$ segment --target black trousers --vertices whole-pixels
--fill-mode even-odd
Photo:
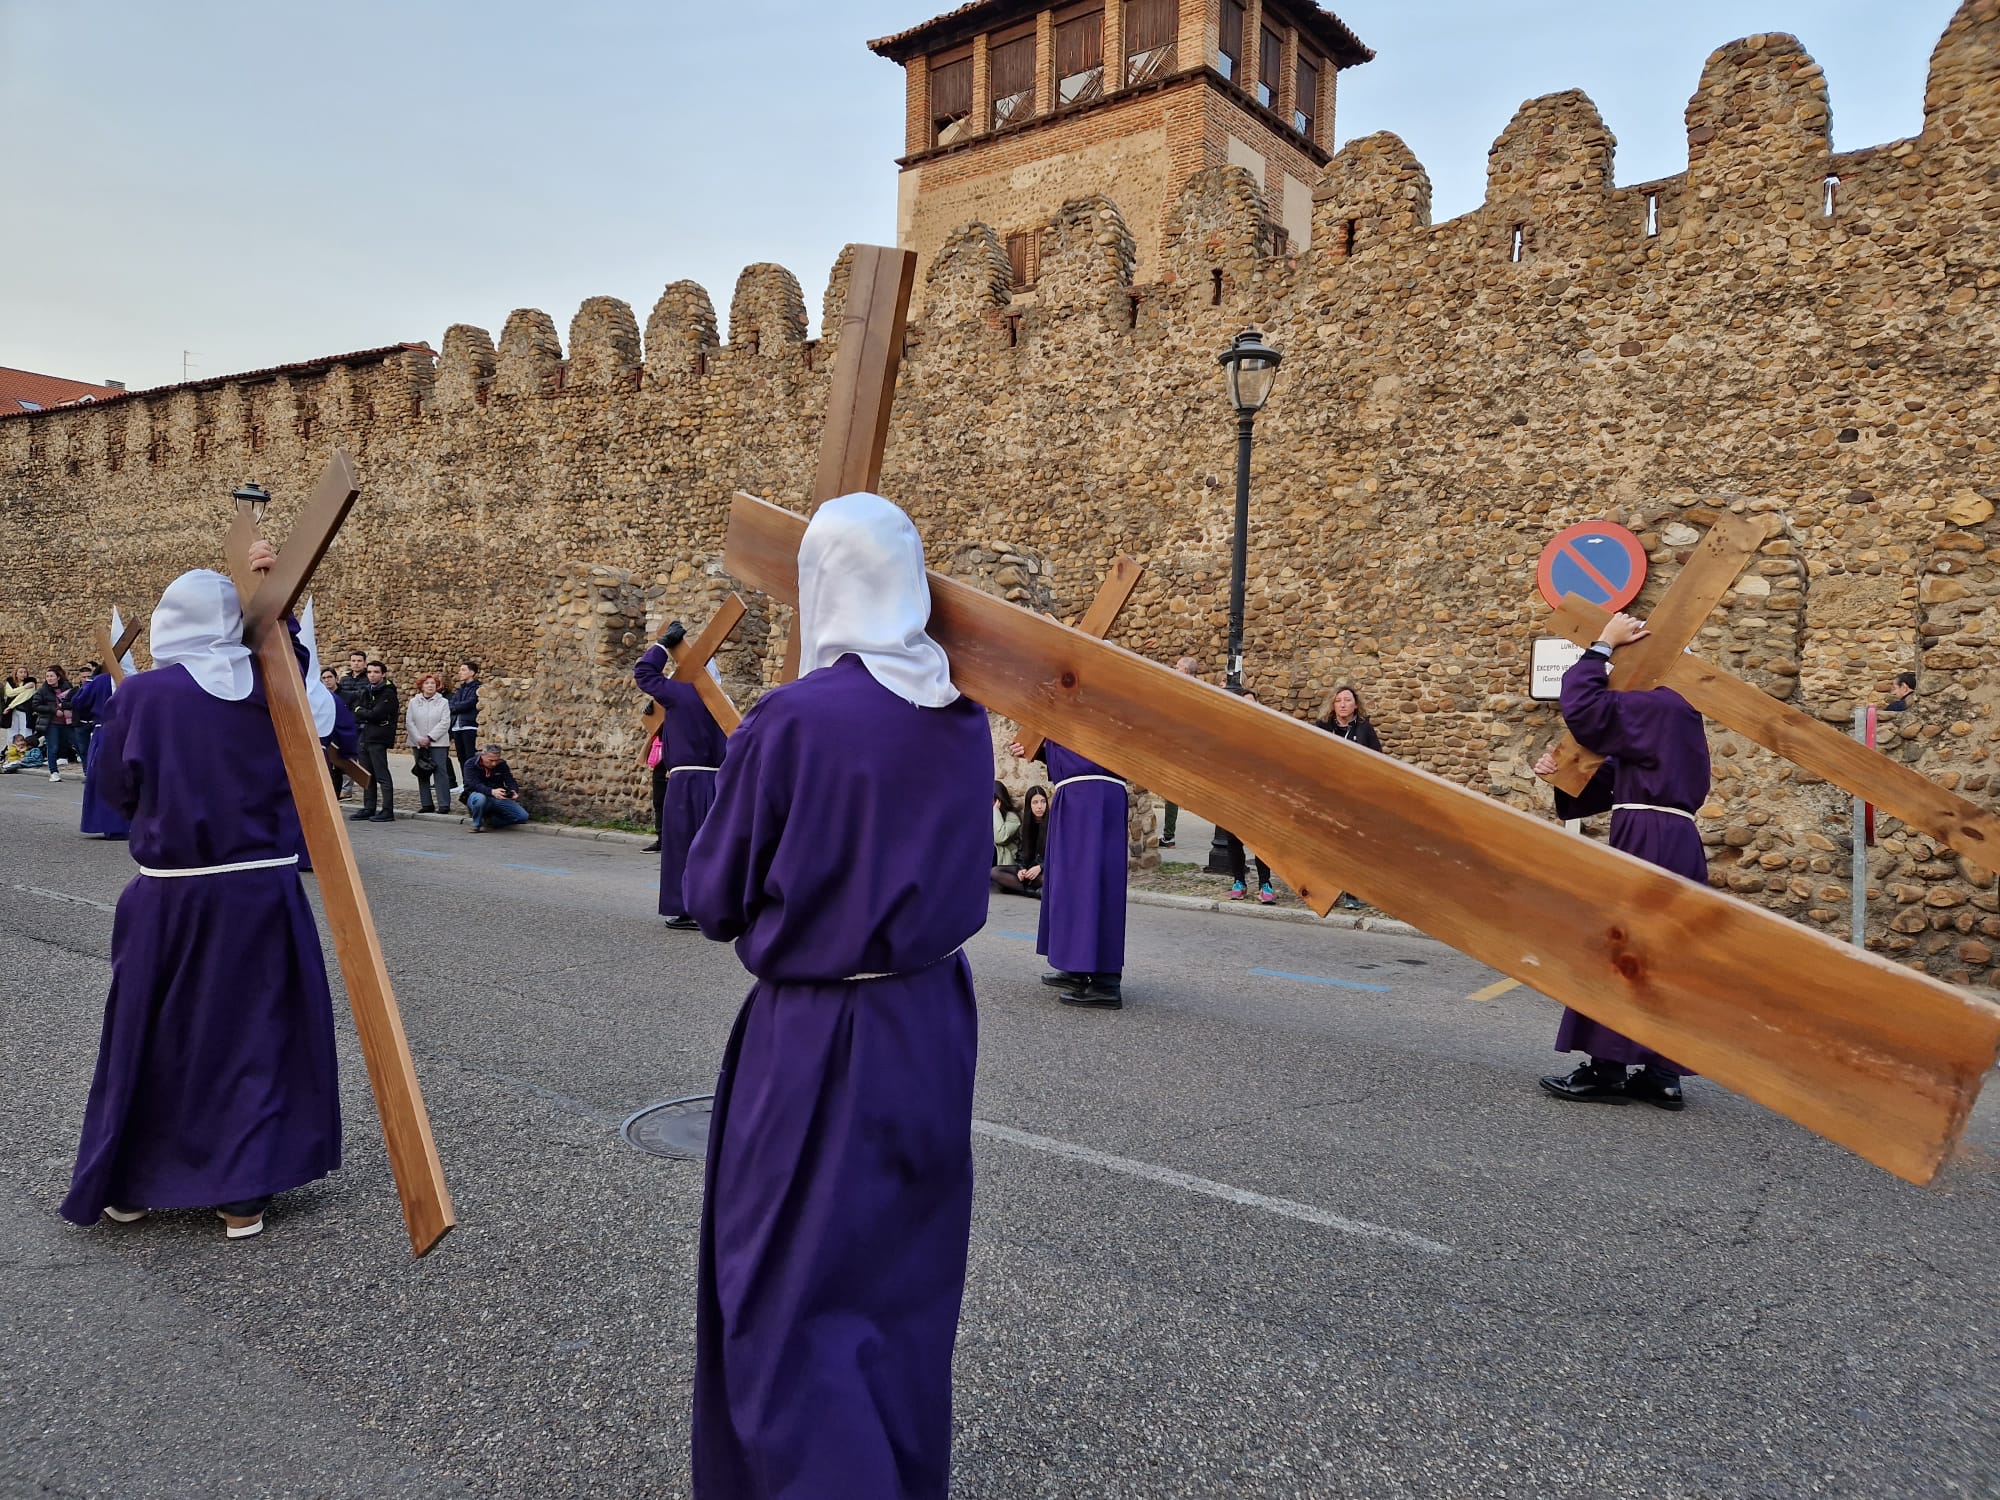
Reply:
[[[363,797],[362,807],[365,812],[393,812],[393,785],[390,774],[388,745],[363,742],[360,747],[360,762],[370,775],[371,782]]]
[[[1223,834],[1230,861],[1230,870],[1233,880],[1247,883],[1247,863],[1245,846],[1235,835],[1224,830]],[[1259,856],[1254,859],[1260,886],[1272,883],[1270,869]]]
[[[463,782],[467,763],[478,754],[477,740],[479,731],[475,728],[469,729],[451,729],[449,733],[452,748],[456,755],[459,767],[459,780]]]
[[[651,768],[651,802],[656,837],[661,836],[662,830],[664,800],[668,783],[670,769],[666,764],[663,756],[661,762]]]

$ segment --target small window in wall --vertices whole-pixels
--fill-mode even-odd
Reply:
[[[1270,228],[1272,255],[1282,257],[1289,253],[1289,232],[1287,228],[1281,225],[1272,225]]]
[[[1298,55],[1296,73],[1294,128],[1309,140],[1316,140],[1320,71],[1319,61],[1301,47]]]
[[[1218,69],[1225,79],[1240,83],[1246,15],[1242,0],[1221,0],[1219,36]]]
[[[1267,26],[1262,27],[1259,76],[1255,94],[1258,102],[1268,108],[1275,107],[1278,96],[1278,87],[1281,76],[1284,42],[1282,34]]]
[[[1011,271],[1011,286],[1014,291],[1023,291],[1033,287],[1035,278],[1036,235],[1030,231],[1010,234],[1007,238],[1006,245]]]
[[[1171,74],[1176,67],[1179,18],[1178,0],[1124,0],[1124,36],[1127,85],[1139,85]]]
[[[1658,194],[1650,192],[1646,195],[1645,231],[1646,237],[1657,237],[1660,232]]]
[[[989,80],[992,99],[992,128],[997,129],[1027,120],[1035,114],[1036,42],[1031,34],[992,48],[989,57]]]
[[[932,144],[939,146],[950,145],[967,132],[972,108],[972,59],[967,56],[940,66],[934,66],[929,75]]]
[[[1838,205],[1838,191],[1840,180],[1837,175],[1827,175],[1823,182],[1823,216],[1830,218],[1836,216]]]
[[[1099,9],[1062,22],[1056,26],[1053,33],[1058,106],[1078,104],[1102,97],[1104,89],[1103,31],[1104,13]]]
[[[1518,224],[1513,227],[1511,238],[1510,261],[1514,263],[1524,262],[1526,247],[1526,225]]]

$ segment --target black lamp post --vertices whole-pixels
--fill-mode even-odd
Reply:
[[[1254,421],[1268,400],[1281,359],[1280,352],[1265,345],[1260,332],[1250,328],[1239,334],[1218,359],[1225,371],[1227,392],[1237,418],[1236,502],[1230,595],[1227,685],[1234,692],[1242,689],[1242,653],[1247,565],[1247,535],[1249,520],[1250,474]],[[1222,829],[1217,829],[1206,868],[1213,873],[1227,873],[1230,861]]]

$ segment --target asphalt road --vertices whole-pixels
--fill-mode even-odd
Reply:
[[[1526,990],[1472,1003],[1493,973],[1427,940],[1134,906],[1123,1013],[1073,1013],[1036,983],[1032,904],[1000,897],[972,951],[982,1006],[976,1222],[958,1363],[956,1497],[1991,1496],[2000,1493],[1996,1407],[2000,1099],[1981,1105],[1969,1155],[1940,1186],[1916,1190],[1709,1083],[1691,1083],[1688,1112],[1566,1105],[1541,1095],[1556,1008]],[[78,1231],[55,1217],[71,1165],[108,976],[109,907],[131,872],[125,850],[76,835],[78,784],[0,780],[0,1332],[0,1496],[653,1497],[685,1495],[698,1166],[643,1155],[618,1138],[619,1121],[648,1102],[706,1090],[746,979],[729,950],[662,929],[653,913],[653,862],[630,847],[416,822],[358,827],[356,840],[462,1223],[427,1261],[410,1260],[349,1021],[340,1024],[349,1165],[338,1177],[280,1200],[263,1239],[231,1245],[202,1213]]]

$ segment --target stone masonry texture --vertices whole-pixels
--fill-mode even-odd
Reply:
[[[1652,184],[1614,186],[1612,134],[1580,92],[1529,100],[1494,144],[1484,206],[1434,226],[1425,169],[1389,134],[1350,142],[1321,174],[1310,250],[1275,256],[1271,209],[1249,172],[1212,166],[1187,179],[1169,210],[1158,275],[1134,285],[1135,240],[1112,196],[1077,195],[1044,230],[1033,305],[1011,304],[1005,250],[993,228],[970,222],[947,237],[919,287],[882,488],[916,516],[936,567],[1063,617],[1081,612],[1115,552],[1132,551],[1148,569],[1116,638],[1164,663],[1188,652],[1220,676],[1231,524],[1233,437],[1215,355],[1247,323],[1284,351],[1277,392],[1257,428],[1246,654],[1252,683],[1275,710],[1317,716],[1338,683],[1358,684],[1391,753],[1484,793],[1547,812],[1529,764],[1560,726],[1526,695],[1538,550],[1563,525],[1608,516],[1638,531],[1652,560],[1643,613],[1723,510],[1776,516],[1779,530],[1704,629],[1696,648],[1802,709],[1843,725],[1905,668],[1923,676],[1919,708],[1892,727],[1885,750],[1979,801],[1993,800],[2000,680],[1988,666],[2000,595],[2000,0],[1967,0],[1936,49],[1918,137],[1834,155],[1825,78],[1792,37],[1752,35],[1713,54],[1687,108],[1688,170]],[[516,311],[498,337],[462,324],[424,348],[0,419],[0,492],[12,586],[0,599],[0,654],[29,663],[80,660],[112,603],[141,614],[183,568],[217,564],[235,485],[264,483],[279,539],[335,444],[356,455],[363,497],[314,585],[327,658],[355,644],[385,658],[400,685],[469,653],[485,666],[490,724],[543,812],[602,819],[645,815],[632,661],[665,618],[703,622],[732,585],[719,564],[726,508],[738,488],[802,506],[837,347],[808,339],[804,294],[789,270],[758,264],[735,287],[726,345],[708,292],[675,282],[643,323],[617,299],[590,298],[561,337],[547,313]],[[1714,884],[1816,926],[1841,931],[1849,902],[1845,796],[1718,729],[1714,797],[1701,813]],[[1989,983],[2000,930],[1996,877],[1890,822],[1870,862],[1872,944],[1944,978]],[[721,663],[728,690],[745,705],[773,678],[789,621],[757,596]],[[825,295],[836,313],[847,284],[843,257]]]

